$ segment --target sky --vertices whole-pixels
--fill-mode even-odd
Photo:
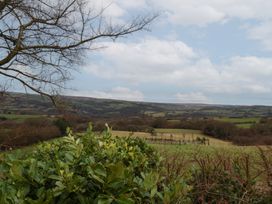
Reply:
[[[112,22],[119,23],[126,22],[135,16],[156,13],[161,15],[150,25],[150,31],[137,33],[118,40],[114,42],[110,41],[98,42],[106,48],[99,50],[88,52],[83,66],[79,68],[79,72],[73,73],[73,79],[66,86],[72,88],[65,91],[66,95],[71,95],[139,101],[179,103],[199,103],[245,105],[272,105],[272,0],[267,0],[125,0],[95,0],[96,4],[101,6],[110,5],[104,13]]]

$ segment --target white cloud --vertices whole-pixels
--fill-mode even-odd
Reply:
[[[144,96],[143,93],[137,90],[132,90],[128,88],[122,87],[116,87],[108,91],[73,91],[69,93],[69,95],[78,96],[93,97],[98,98],[115,99],[131,101],[142,101],[144,100]]]
[[[198,92],[194,92],[192,93],[180,93],[176,94],[176,98],[178,102],[183,103],[202,103],[204,104],[211,103],[211,100],[206,96],[202,93]]]
[[[272,1],[264,0],[211,0],[207,1],[203,0],[146,0],[147,2],[151,2],[152,6],[162,10],[167,11],[170,22],[180,25],[197,25],[201,26],[206,25],[211,23],[222,22],[232,18],[266,20],[272,18],[271,7],[272,9]]]
[[[167,9],[167,16],[169,21],[174,24],[181,25],[193,25],[204,26],[210,23],[218,22],[224,20],[225,16],[225,14],[213,8],[214,7],[203,5],[205,6],[196,6],[192,4],[182,5],[184,4],[179,4],[176,6],[167,4],[166,1],[162,1],[162,10],[165,6]],[[172,5],[176,3],[172,0]]]
[[[123,7],[129,9],[142,8],[147,6],[146,1],[147,0],[114,0],[117,2]]]
[[[124,18],[127,14],[134,17],[135,9],[143,9],[149,11],[163,11],[164,15],[158,19],[174,25],[191,26],[205,26],[214,23],[224,23],[229,20],[233,19],[248,20],[254,20],[258,22],[258,25],[248,27],[249,38],[255,40],[260,41],[263,46],[268,50],[272,50],[272,11],[272,1],[266,0],[211,0],[207,1],[203,0],[127,0],[98,0],[89,2],[97,8],[104,7],[110,5],[105,11],[105,15],[111,19],[115,23],[124,23]]]
[[[103,60],[94,62],[84,69],[91,74],[101,78],[105,78],[111,80],[120,80],[129,84],[151,84],[166,85],[202,91],[200,93],[217,93],[234,94],[249,93],[258,94],[271,93],[272,81],[272,58],[263,58],[252,56],[245,57],[237,56],[230,59],[223,64],[215,64],[208,58],[199,54],[187,45],[179,40],[161,40],[153,38],[148,38],[136,43],[108,43],[108,48],[101,51],[100,54]]]
[[[126,7],[123,7],[115,1],[111,0],[97,0],[95,1],[89,0],[89,6],[92,12],[91,14],[95,16],[99,14],[102,10],[103,11],[102,15],[108,21],[115,24],[123,23],[123,17],[126,13],[127,12],[125,8]]]
[[[264,0],[208,0],[210,1],[202,0],[132,0],[99,0],[93,1],[89,0],[92,6],[95,5],[96,9],[110,5],[107,10],[107,14],[120,17],[128,13],[132,13],[127,10],[134,9],[146,9],[151,8],[157,10],[163,11],[167,13],[168,19],[172,23],[180,25],[197,25],[201,26],[206,25],[210,23],[223,22],[231,18],[250,19],[266,20],[272,18],[271,7],[272,9],[272,1]]]
[[[255,40],[260,41],[262,45],[263,45],[265,49],[272,51],[272,20],[268,21],[266,21],[254,26],[252,26],[248,28],[249,38]]]
[[[146,2],[146,0],[136,0],[138,1],[132,0],[98,0],[92,1],[94,0],[89,0],[89,4],[90,8],[96,10],[96,11],[100,11],[103,10],[103,15],[106,17],[118,22],[119,21],[123,21],[121,20],[126,14],[130,14],[129,10],[134,9],[147,7]]]
[[[110,79],[113,76],[132,82],[139,83],[137,82],[156,81],[160,78],[162,80],[166,80],[167,76],[172,75],[182,66],[186,66],[193,59],[197,57],[193,50],[184,43],[180,41],[171,41],[161,40],[154,38],[149,38],[137,43],[105,43],[108,48],[101,51],[101,55],[104,60],[95,64],[86,67],[87,71],[98,76],[103,76]]]

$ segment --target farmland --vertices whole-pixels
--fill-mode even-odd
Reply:
[[[17,112],[15,107],[12,111],[5,110],[0,116],[0,140],[2,150],[14,150],[0,153],[0,168],[5,169],[0,179],[0,202],[6,204],[8,199],[22,200],[27,199],[32,201],[40,197],[39,203],[46,201],[56,203],[60,200],[69,203],[69,199],[76,200],[80,203],[129,203],[161,203],[165,204],[176,203],[202,203],[198,200],[204,199],[206,203],[216,203],[220,201],[227,203],[271,203],[271,175],[272,149],[264,144],[271,143],[270,132],[271,121],[269,117],[261,117],[257,114],[252,117],[245,117],[219,116],[217,111],[213,111],[216,115],[192,116],[192,113],[177,111],[182,117],[175,115],[172,109],[168,113],[163,105],[160,110],[152,111],[139,116],[137,111],[133,112],[130,102],[122,102],[116,101],[112,104],[108,101],[101,101],[109,104],[110,115],[98,115],[101,117],[93,117],[87,114],[76,114],[70,110],[63,114],[45,114],[42,110],[38,113],[23,108],[25,114]],[[118,104],[118,110],[127,117],[115,117],[111,114],[115,112]],[[71,127],[74,132],[68,131],[68,137],[66,131],[66,127]],[[93,125],[86,130],[91,120]],[[127,112],[123,112],[124,107],[128,108]],[[255,147],[254,144],[259,144],[261,148]],[[88,183],[92,184],[96,188],[90,187]],[[45,156],[49,162],[44,162]]]
[[[198,199],[202,198],[209,202],[214,202],[220,200],[233,203],[269,203],[272,199],[269,195],[270,190],[269,181],[270,177],[266,170],[266,164],[270,164],[272,154],[271,149],[264,147],[260,150],[255,147],[240,147],[217,140],[212,144],[208,145],[194,144],[183,144],[183,145],[147,143],[137,139],[151,137],[150,133],[137,132],[133,134],[127,131],[105,131],[101,134],[92,132],[90,128],[86,133],[76,134],[69,132],[67,137],[52,140],[39,145],[9,152],[0,155],[2,168],[8,164],[1,177],[9,179],[0,180],[2,204],[9,199],[15,199],[19,200],[28,199],[34,199],[40,194],[39,202],[43,202],[45,198],[49,201],[54,203],[61,199],[65,202],[70,199],[77,200],[79,195],[81,199],[94,200],[98,203],[106,201],[110,203],[136,203],[132,201],[139,198],[143,204],[152,201],[156,203],[195,203]],[[196,131],[182,129],[176,130],[156,129],[157,132],[168,138],[168,133],[173,134],[177,138],[184,135],[189,141],[191,134],[206,136]],[[32,190],[25,190],[23,194],[16,194],[16,192],[26,188]],[[91,183],[98,188],[90,188],[86,183]],[[35,180],[36,185],[32,185],[27,179]],[[49,184],[45,188],[42,181]],[[226,195],[225,185],[229,189]],[[137,177],[137,182],[131,181]],[[47,156],[48,162],[43,161]],[[12,189],[7,192],[7,188]],[[62,197],[63,193],[67,196]],[[62,168],[58,163],[62,164]]]
[[[47,116],[39,115],[29,115],[13,114],[0,114],[0,118],[4,118],[8,120],[13,120],[18,122],[22,122],[26,120],[27,119],[36,118],[45,117]]]
[[[272,42],[271,38],[272,12],[272,1],[200,1],[166,1],[144,0],[138,1],[106,0],[0,0],[0,204],[272,204]]]
[[[151,141],[156,139],[160,140],[163,144],[164,140],[166,143],[172,140],[173,142],[176,141],[184,141],[184,143],[193,143],[198,138],[205,138],[210,141],[209,142],[210,145],[221,146],[230,145],[230,142],[228,142],[209,137],[210,136],[204,135],[201,131],[186,129],[155,129],[155,136],[150,133],[142,132],[134,132],[134,133],[126,131],[114,131],[112,132],[113,136],[128,137],[137,137],[146,140]]]
[[[260,122],[260,118],[234,118],[223,117],[219,118],[215,118],[215,120],[226,122],[232,123],[239,127],[245,128],[249,128],[253,125]]]

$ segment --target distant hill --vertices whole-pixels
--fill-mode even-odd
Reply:
[[[82,97],[64,96],[62,98],[67,105],[69,111],[94,117],[101,117],[105,118],[110,117],[125,117],[149,115],[155,117],[166,117],[170,118],[191,117],[272,117],[272,106],[242,106],[220,105],[192,104],[178,104],[160,103],[138,102],[134,102],[118,100],[102,99]],[[0,113],[23,114],[59,114],[49,99],[33,94],[11,93],[5,99],[0,102]]]

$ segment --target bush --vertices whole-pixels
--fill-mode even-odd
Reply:
[[[135,203],[163,203],[164,200],[169,198],[169,194],[164,192],[165,188],[161,183],[162,179],[159,175],[158,170],[160,167],[160,157],[153,149],[140,139],[126,138],[111,138],[108,131],[104,132],[103,136],[98,136],[92,133],[91,127],[84,136],[75,136],[70,132],[68,136],[50,143],[44,143],[38,146],[33,153],[24,158],[16,159],[10,156],[6,157],[0,166],[1,171],[0,184],[0,204],[13,203],[114,203],[118,204]],[[173,192],[171,188],[167,188],[167,192]]]
[[[238,128],[233,124],[224,122],[214,121],[209,121],[204,125],[203,130],[202,130],[204,134],[215,137],[216,138],[225,140],[230,138],[237,133]]]
[[[260,173],[255,171],[253,175],[251,158],[246,154],[236,158],[231,158],[225,155],[219,154],[215,156],[205,156],[202,158],[195,158],[196,163],[197,167],[192,173],[192,178],[190,184],[192,186],[192,190],[189,194],[191,198],[193,203],[243,203],[245,204],[250,203],[254,204],[261,203],[271,203],[272,197],[266,192],[262,188],[261,190],[256,188],[256,184],[257,180],[255,175]]]
[[[5,147],[13,147],[11,148],[30,145],[38,142],[47,140],[55,138],[61,136],[61,132],[59,130],[56,126],[51,123],[53,122],[45,118],[30,118],[32,119],[27,119],[23,122],[21,123],[17,123],[13,121],[5,121],[1,124],[2,130],[0,127],[0,146]]]
[[[6,133],[6,137],[1,141],[2,145],[12,147],[18,147],[30,145],[39,142],[62,136],[58,128],[54,126],[45,126],[37,128],[38,127],[29,126],[25,125],[21,125],[16,128]]]
[[[6,117],[2,116],[0,116],[0,121],[4,121],[8,120]]]
[[[18,126],[18,122],[17,122],[13,120],[8,120],[0,122],[0,129],[12,129],[17,127]]]
[[[58,128],[62,135],[64,135],[66,132],[66,130],[69,126],[70,128],[70,123],[65,119],[64,118],[60,118],[56,120],[55,119],[54,124],[57,128],[58,126]]]

